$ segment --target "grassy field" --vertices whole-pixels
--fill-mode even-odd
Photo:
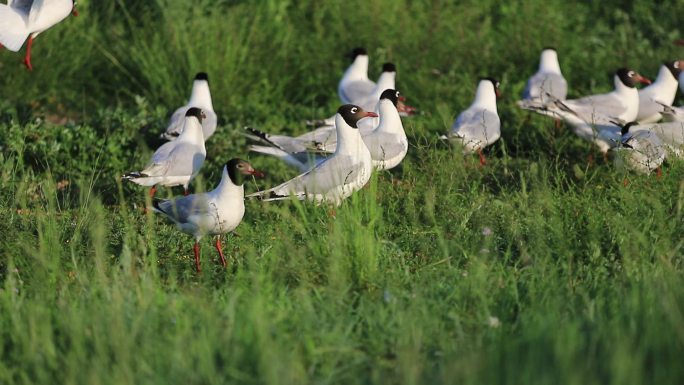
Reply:
[[[555,128],[553,121],[518,110],[514,103],[536,66],[541,47],[555,45],[573,97],[612,89],[612,71],[625,64],[653,79],[663,59],[684,58],[684,50],[671,42],[680,37],[682,2],[604,1],[591,6],[556,0],[502,4],[496,1],[359,1],[120,0],[107,2],[79,1],[80,14],[43,33],[34,44],[32,74],[21,66],[21,54],[0,51],[0,354],[0,384],[376,384],[684,384],[684,212],[684,162],[669,159],[661,178],[623,173],[563,127]],[[190,239],[159,217],[144,213],[146,189],[119,181],[122,173],[141,167],[157,145],[170,112],[186,100],[194,72],[208,71],[220,127],[207,144],[208,158],[192,190],[209,190],[219,181],[222,163],[235,156],[247,158],[268,177],[245,185],[248,191],[270,186],[296,174],[271,158],[248,154],[241,130],[245,124],[275,132],[304,133],[303,120],[328,116],[337,108],[336,84],[348,63],[342,55],[355,46],[366,46],[371,56],[371,77],[376,78],[384,60],[398,64],[398,87],[422,113],[404,121],[411,149],[400,169],[375,174],[369,186],[338,207],[333,219],[326,208],[298,202],[248,203],[245,219],[223,248],[229,252],[229,270],[222,269],[207,238],[202,242],[203,274],[195,274]],[[503,138],[487,151],[488,163],[484,168],[437,140],[471,101],[479,75],[500,78],[504,96],[499,102]],[[181,189],[161,189],[158,195],[180,195]]]

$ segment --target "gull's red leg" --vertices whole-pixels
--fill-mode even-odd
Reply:
[[[481,148],[477,150],[479,157],[481,167],[482,165],[483,167],[486,163],[486,160]]]
[[[149,194],[150,198],[153,198],[156,192],[157,191],[156,186],[151,186],[153,187],[149,190]]]
[[[662,171],[661,167],[658,167],[656,170],[656,177],[659,181],[662,177]]]
[[[228,266],[227,265],[226,260],[224,256],[221,243],[220,236],[218,236],[216,240],[215,246],[220,256],[221,262],[224,267]]]
[[[200,248],[199,243],[200,242],[196,241],[193,248],[194,255],[195,259],[196,269],[198,273],[201,273],[200,262]]]
[[[185,188],[184,191],[184,196],[188,196],[189,194],[189,192],[187,188]]]
[[[33,43],[33,39],[32,35],[29,35],[26,52],[26,55],[23,62],[29,71],[32,71],[31,56],[31,48]]]

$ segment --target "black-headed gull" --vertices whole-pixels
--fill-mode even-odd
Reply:
[[[368,71],[369,57],[365,49],[361,47],[357,47],[349,53],[352,63],[347,69],[343,75],[338,85],[338,94],[341,102],[347,104],[365,97],[375,88],[375,83],[368,78]]]
[[[70,14],[79,15],[75,8],[75,1],[71,0],[8,0],[7,4],[0,4],[0,44],[14,52],[19,51],[24,43],[28,39],[24,63],[28,70],[32,70],[31,57],[31,50],[34,39],[42,32],[63,20]]]
[[[200,272],[200,252],[199,241],[204,235],[217,236],[215,246],[218,252],[223,266],[227,265],[221,246],[221,235],[232,231],[238,226],[242,219],[245,211],[244,200],[244,182],[245,176],[263,176],[262,172],[255,170],[248,162],[235,158],[227,162],[223,169],[222,178],[219,184],[214,190],[204,193],[199,193],[171,200],[154,200],[153,205],[153,210],[164,215],[176,224],[177,228],[184,233],[191,234],[195,240],[193,249],[197,271]]]
[[[340,107],[335,117],[338,144],[334,153],[324,161],[309,171],[273,188],[248,195],[266,201],[288,199],[292,197],[303,200],[308,199],[317,202],[324,202],[338,205],[354,192],[362,188],[370,180],[372,169],[372,161],[370,153],[363,141],[357,127],[358,121],[364,118],[378,116],[372,112],[368,112],[357,106],[348,104]]]
[[[154,196],[156,185],[167,186],[175,186],[182,185],[187,196],[189,182],[198,174],[206,156],[206,152],[201,123],[204,115],[199,108],[193,107],[188,109],[185,115],[183,131],[175,141],[165,143],[155,151],[151,160],[143,170],[125,174],[122,178],[143,186],[152,186],[150,197]]]
[[[457,142],[462,145],[464,154],[477,152],[479,154],[481,166],[485,164],[485,160],[482,149],[498,140],[501,134],[500,125],[500,119],[497,112],[496,98],[500,95],[499,90],[500,83],[496,80],[492,78],[482,78],[479,82],[474,100],[470,106],[459,114],[447,136],[442,137],[453,142]]]
[[[666,62],[661,66],[656,79],[652,84],[638,91],[639,97],[639,108],[636,120],[641,123],[653,123],[659,121],[662,116],[663,105],[671,106],[675,98],[679,81],[679,76],[684,68],[684,61],[678,60],[671,60]]]
[[[618,146],[614,148],[615,156],[615,162],[618,167],[626,166],[629,168],[638,172],[647,174],[656,169],[662,164],[665,158],[666,154],[665,146],[658,136],[653,131],[642,129],[632,129],[638,122],[630,122],[622,127],[621,132],[622,135]]]
[[[408,150],[408,142],[399,113],[396,107],[400,97],[400,92],[390,88],[382,93],[375,109],[379,116],[379,124],[370,131],[365,132],[360,128],[362,122],[372,121],[375,119],[365,119],[357,122],[363,139],[371,154],[373,165],[377,170],[384,170],[396,167],[404,158]],[[293,138],[288,142],[290,150],[294,148],[302,151],[288,152],[271,140],[269,135],[251,128],[252,135],[248,136],[254,139],[258,139],[266,145],[251,145],[249,150],[274,156],[301,170],[306,171],[325,160],[329,154],[334,152],[337,146],[336,135],[323,142],[309,143],[310,147],[306,148],[306,143]]]
[[[567,81],[562,75],[558,58],[557,51],[553,48],[544,48],[541,53],[538,71],[529,79],[523,92],[521,103],[528,102],[546,104],[549,100],[547,94],[558,100],[565,100],[567,93]]]
[[[634,121],[638,113],[639,105],[639,96],[636,87],[637,82],[644,84],[650,84],[651,82],[636,72],[625,67],[617,70],[614,76],[615,90],[609,93],[588,96],[581,98],[562,101],[556,100],[550,102],[545,106],[547,110],[535,110],[538,112],[552,116],[558,117],[561,111],[569,112],[585,122],[591,124],[608,124],[617,119],[629,122]],[[568,115],[562,114],[561,119]]]
[[[215,132],[217,125],[217,116],[213,108],[212,100],[209,85],[208,75],[204,72],[199,72],[194,78],[190,98],[187,104],[177,109],[170,118],[170,121],[162,137],[168,140],[174,140],[179,136],[183,129],[185,114],[189,108],[194,107],[200,108],[207,117],[202,122],[202,128],[205,142]]]

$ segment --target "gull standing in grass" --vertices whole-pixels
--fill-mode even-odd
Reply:
[[[199,240],[206,235],[216,236],[215,247],[219,254],[223,267],[227,266],[221,243],[221,234],[232,232],[240,223],[244,215],[245,210],[244,201],[244,180],[246,176],[252,176],[263,177],[263,173],[254,169],[248,162],[234,157],[224,166],[221,180],[218,186],[210,192],[193,194],[180,198],[168,200],[154,200],[153,205],[153,210],[164,215],[176,224],[177,228],[184,233],[191,234],[195,239],[193,250],[197,272],[201,272],[200,263],[200,251]]]
[[[481,166],[486,163],[482,150],[487,146],[495,142],[499,139],[501,134],[500,125],[500,119],[498,115],[496,100],[500,93],[499,89],[500,83],[496,80],[492,78],[482,78],[479,82],[473,103],[465,110],[459,114],[447,136],[442,136],[443,139],[448,139],[453,142],[457,142],[462,145],[464,154],[478,152]]]
[[[182,133],[184,124],[184,118],[187,111],[192,107],[196,107],[202,110],[206,117],[202,122],[202,128],[205,142],[215,132],[217,125],[217,116],[214,110],[209,85],[208,74],[204,72],[198,72],[194,78],[190,98],[187,104],[177,109],[173,114],[165,131],[161,136],[168,140],[174,140]]]
[[[372,131],[364,133],[361,131],[362,138],[370,152],[373,165],[377,170],[384,170],[396,167],[404,158],[408,150],[408,142],[399,113],[396,107],[400,97],[400,92],[390,88],[383,92],[376,108],[379,115],[379,123]],[[329,154],[334,152],[337,147],[337,142],[336,138],[317,144],[315,150],[310,148],[302,151],[288,152],[269,139],[269,135],[254,129],[250,129],[253,135],[247,135],[267,145],[251,145],[249,150],[274,156],[299,169],[303,172],[308,170],[325,160]],[[301,149],[295,142],[287,148]],[[360,127],[362,122],[375,120],[373,119],[363,119],[356,124]],[[299,141],[300,147],[305,144]]]
[[[182,185],[187,196],[189,183],[198,173],[206,157],[206,152],[201,124],[204,114],[199,108],[190,107],[185,114],[183,130],[175,141],[165,143],[155,151],[150,161],[144,170],[125,174],[122,178],[143,186],[152,186],[149,193],[152,198],[156,191],[156,185],[169,186]]]
[[[666,155],[665,147],[659,137],[653,131],[642,129],[629,130],[633,127],[637,125],[637,122],[631,122],[624,125],[621,130],[622,135],[618,145],[614,150],[616,153],[615,162],[618,167],[626,166],[629,168],[638,172],[647,174],[654,170],[658,169],[660,175],[660,167],[664,160]]]
[[[567,81],[562,75],[558,58],[557,51],[553,48],[546,48],[542,50],[538,71],[528,80],[520,104],[529,103],[540,103],[543,105],[549,102],[550,100],[547,94],[558,100],[565,100],[567,93]]]
[[[338,205],[346,198],[364,186],[370,178],[372,170],[372,161],[370,153],[363,141],[358,129],[358,121],[367,117],[377,117],[375,113],[366,111],[357,106],[348,104],[340,107],[335,117],[338,144],[334,153],[324,161],[309,171],[273,188],[255,193],[248,196],[267,201],[288,199],[292,197],[302,200],[307,199],[317,202],[324,202]]]
[[[671,106],[674,101],[677,91],[679,81],[678,80],[681,73],[684,68],[684,61],[678,60],[665,61],[660,69],[656,79],[652,84],[638,91],[639,97],[639,108],[636,120],[641,123],[654,123],[658,121],[662,118],[662,114],[663,106]]]
[[[8,0],[7,4],[0,4],[0,44],[14,52],[19,51],[24,43],[28,39],[25,57],[23,63],[30,72],[33,68],[31,62],[31,51],[34,39],[42,32],[63,20],[70,14],[79,15],[75,8],[76,2],[72,0]]]

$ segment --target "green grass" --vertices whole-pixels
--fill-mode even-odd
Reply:
[[[33,74],[21,68],[21,54],[0,51],[0,246],[0,384],[228,383],[279,384],[497,384],[681,384],[684,380],[684,303],[683,248],[684,162],[670,159],[661,179],[620,172],[565,128],[556,129],[550,120],[518,110],[514,104],[544,45],[556,45],[573,96],[610,90],[613,70],[626,64],[653,78],[662,60],[684,56],[684,51],[670,44],[679,34],[682,0],[658,5],[647,1],[576,4],[552,0],[502,5],[494,1],[443,2],[439,1],[121,1],[79,3],[81,14],[40,35],[34,46]],[[342,54],[360,44],[371,53],[371,76],[376,77],[384,60],[394,61],[399,68],[398,87],[422,113],[405,121],[411,151],[399,169],[375,174],[370,185],[346,201],[331,218],[328,208],[299,202],[247,203],[246,218],[225,244],[231,267],[222,269],[208,239],[202,242],[203,275],[195,274],[190,239],[159,217],[142,213],[147,192],[138,186],[120,183],[120,174],[145,164],[172,109],[186,100],[193,74],[206,69],[221,125],[208,144],[208,158],[193,190],[211,189],[220,178],[221,165],[234,156],[246,157],[269,176],[257,185],[268,187],[296,174],[275,160],[246,153],[241,128],[247,124],[272,131],[302,133],[304,119],[328,116],[337,107],[336,84],[346,64]],[[470,102],[479,75],[498,76],[505,96],[499,103],[504,135],[489,151],[486,168],[437,140]],[[159,195],[179,195],[181,190],[161,189]]]

